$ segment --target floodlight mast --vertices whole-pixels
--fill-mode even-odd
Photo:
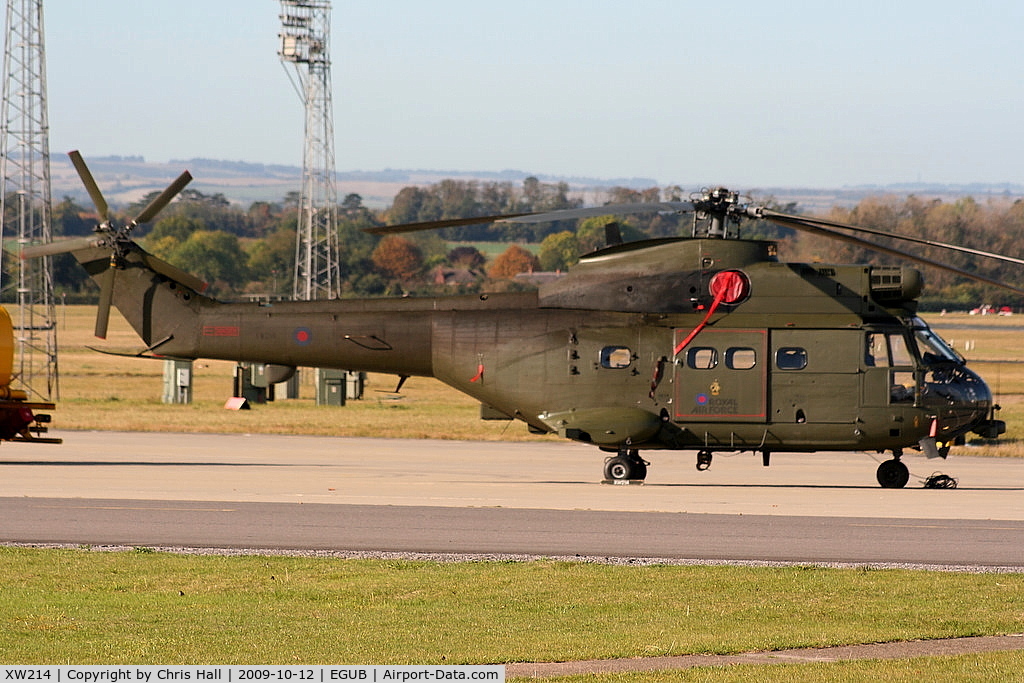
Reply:
[[[2,104],[0,108],[0,215],[2,219],[2,238],[9,246],[16,241],[19,247],[52,241],[49,136],[46,96],[45,51],[42,0],[8,0],[6,6]],[[15,332],[15,385],[30,395],[48,402],[59,399],[55,303],[53,292],[52,258],[47,256],[36,259],[18,260],[2,271],[10,279],[1,283],[3,292],[15,292],[5,300],[17,302],[18,310],[12,315]]]
[[[305,128],[302,184],[300,196],[293,298],[300,300],[330,299],[338,297],[341,283],[338,255],[337,216],[338,210],[334,148],[333,112],[330,75],[330,0],[281,0],[281,40],[278,54],[305,108]],[[293,66],[294,76],[288,69],[289,64]]]

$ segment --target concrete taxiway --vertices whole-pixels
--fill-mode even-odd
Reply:
[[[646,485],[620,486],[600,484],[603,456],[597,449],[570,443],[461,442],[283,436],[66,432],[64,445],[3,444],[0,456],[0,541],[417,551],[424,552],[568,554],[783,561],[874,562],[1024,566],[1024,460],[962,457],[932,462],[919,455],[904,458],[914,475],[906,489],[881,489],[873,479],[878,458],[856,453],[778,454],[767,469],[756,455],[717,456],[710,470],[698,473],[691,453],[649,453],[652,464]],[[920,481],[938,470],[958,479],[958,489],[923,489]]]
[[[1024,520],[1024,459],[953,457],[945,461],[912,454],[905,457],[913,477],[905,490],[880,489],[874,471],[884,456],[858,453],[774,454],[771,467],[765,468],[756,454],[716,455],[710,470],[697,472],[692,452],[644,452],[653,465],[643,486],[601,485],[604,454],[595,448],[566,442],[534,443],[444,441],[286,436],[95,432],[63,432],[63,445],[8,443],[0,446],[0,496],[212,501],[291,502],[368,505],[526,508],[539,509],[787,515]],[[921,480],[938,471],[958,479],[957,489],[923,489]]]

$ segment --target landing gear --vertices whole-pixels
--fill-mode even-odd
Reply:
[[[713,456],[713,452],[709,450],[700,450],[697,454],[696,470],[701,471],[705,471],[711,467]]]
[[[605,479],[612,481],[644,480],[647,475],[647,467],[649,463],[640,458],[638,450],[620,450],[616,456],[610,458],[606,461],[604,469]]]
[[[901,488],[905,487],[909,480],[909,471],[906,465],[899,460],[899,456],[895,456],[892,460],[882,462],[877,469],[876,476],[878,483],[884,488]]]

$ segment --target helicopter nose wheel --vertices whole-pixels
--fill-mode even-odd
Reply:
[[[620,450],[617,455],[608,459],[605,464],[604,469],[605,480],[614,482],[633,480],[644,480],[647,475],[647,468],[649,464],[640,457],[637,449],[630,450]]]
[[[897,456],[892,459],[881,463],[877,469],[876,476],[878,483],[884,488],[901,488],[905,487],[909,480],[909,469]]]

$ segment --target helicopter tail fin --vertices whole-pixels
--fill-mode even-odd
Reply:
[[[100,287],[100,300],[97,314],[96,337],[106,338],[110,307],[116,308],[151,350],[162,355],[188,356],[194,345],[199,312],[203,307],[217,303],[201,293],[207,288],[202,280],[152,255],[131,241],[123,241],[112,255],[110,248],[92,246],[71,250],[72,254]]]

